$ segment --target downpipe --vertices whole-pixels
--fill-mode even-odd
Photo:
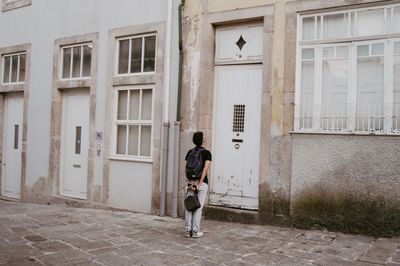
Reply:
[[[166,33],[165,56],[165,62],[164,77],[163,84],[164,82],[163,111],[163,117],[162,140],[161,149],[160,182],[160,211],[159,216],[166,216],[166,198],[167,184],[168,162],[169,134],[170,127],[169,118],[169,109],[170,87],[171,63],[170,59],[171,55],[172,16],[173,0],[168,0],[168,5],[167,28]]]
[[[183,67],[183,43],[182,30],[183,8],[185,4],[185,0],[181,0],[178,9],[178,19],[179,41],[179,61],[178,80],[177,103],[176,116],[176,120],[174,123],[174,147],[173,180],[172,203],[171,217],[178,217],[178,204],[179,196],[178,198],[179,178],[179,164],[180,160],[179,156],[180,152],[180,136],[181,124],[180,120],[181,114],[181,99],[182,89]]]

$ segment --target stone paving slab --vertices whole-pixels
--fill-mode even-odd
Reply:
[[[400,238],[378,238],[321,231],[312,231],[268,226],[250,225],[212,221],[203,221],[204,237],[197,239],[184,237],[183,220],[137,213],[75,208],[61,205],[41,205],[9,202],[0,200],[0,265],[113,265],[250,265],[355,265],[360,266],[383,265],[400,266]]]

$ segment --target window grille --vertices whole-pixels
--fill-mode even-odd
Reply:
[[[244,132],[245,113],[245,105],[234,105],[233,125],[233,132]]]

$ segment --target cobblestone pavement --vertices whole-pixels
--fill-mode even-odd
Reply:
[[[196,239],[184,237],[182,219],[154,216],[136,213],[74,208],[58,205],[51,206],[8,202],[0,200],[0,265],[370,265],[400,265],[400,238],[375,238],[319,231],[311,231],[268,226],[248,225],[210,221],[203,221],[204,237]]]

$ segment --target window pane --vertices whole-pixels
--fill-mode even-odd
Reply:
[[[336,57],[339,58],[347,58],[348,56],[348,47],[345,46],[341,46],[336,48],[336,54],[337,52]]]
[[[131,90],[130,93],[130,100],[129,115],[129,119],[132,120],[137,120],[139,119],[139,115],[140,97],[140,90]]]
[[[128,92],[127,90],[122,90],[118,92],[118,110],[117,119],[120,120],[126,120],[127,118],[127,102],[128,96],[127,98]]]
[[[384,53],[384,44],[382,43],[378,43],[376,44],[372,44],[371,50],[371,54],[374,55],[383,55]]]
[[[357,12],[357,32],[358,36],[374,35],[379,34],[384,34],[384,9],[372,9],[374,10],[369,10],[361,11]]]
[[[78,47],[74,47],[73,50],[73,58],[72,65],[73,63],[72,70],[72,77],[80,77],[80,73],[81,59],[81,48],[80,46]]]
[[[314,57],[314,48],[305,48],[307,49],[302,49],[302,59],[313,59]]]
[[[323,58],[332,58],[336,55],[334,55],[334,51],[335,47],[324,47],[323,50]]]
[[[118,67],[118,74],[123,74],[128,73],[128,68],[129,50],[129,40],[123,40],[119,41],[119,48]]]
[[[140,151],[140,155],[143,156],[150,156],[151,152],[150,153],[151,145],[151,126],[141,126],[141,136]]]
[[[134,73],[141,72],[142,56],[142,39],[144,38],[135,38],[133,39],[132,40],[132,47],[131,64],[131,68],[130,73]]]
[[[84,45],[83,48],[83,63],[82,76],[85,77],[89,77],[91,72],[91,63],[92,49],[92,45]]]
[[[12,64],[11,69],[12,67],[11,72],[11,82],[17,82],[18,63],[18,55],[13,55],[11,61],[12,59],[11,66]]]
[[[347,14],[335,14],[333,15],[326,15],[322,18],[324,19],[323,26],[323,35],[324,39],[335,38],[342,38],[347,36]]]
[[[146,89],[142,91],[142,106],[141,119],[144,120],[151,120],[152,118],[152,90],[150,89]]]
[[[393,31],[396,32],[400,32],[400,7],[396,7],[394,8],[393,25]]]
[[[303,128],[311,128],[312,126],[313,107],[314,85],[314,61],[310,61],[308,62],[302,62],[301,77],[301,107],[300,114],[301,112],[300,127]]]
[[[322,126],[323,129],[334,130],[342,130],[347,128],[347,112],[348,104],[347,106],[348,88],[348,60],[342,59],[333,59],[329,60],[324,60],[322,67],[322,108],[321,112]]]
[[[3,77],[3,83],[8,83],[10,82],[9,78],[11,65],[10,66],[11,61],[11,57],[9,56],[5,57],[4,56]]]
[[[21,54],[20,57],[20,61],[19,78],[19,82],[24,82],[25,80],[25,75],[26,59],[26,54]]]
[[[128,154],[131,155],[139,155],[138,152],[138,148],[139,130],[139,126],[135,125],[133,126],[129,126],[129,137]]]
[[[383,129],[383,97],[384,75],[384,57],[366,57],[357,59],[357,130],[365,131],[378,130]]]
[[[393,109],[393,122],[392,120],[393,126],[391,127],[397,130],[400,130],[400,55],[396,55],[398,56],[394,56],[393,63],[393,83],[394,81],[393,88],[393,100],[394,104]]]
[[[72,48],[64,48],[63,51],[63,63],[62,78],[70,78],[70,74],[71,58],[71,52]]]
[[[315,39],[314,35],[315,29],[315,18],[313,17],[306,17],[308,18],[303,18],[302,36],[302,40],[313,40]]]
[[[367,56],[369,55],[369,45],[359,45],[357,48],[357,55],[358,57]]]
[[[400,54],[400,42],[395,42],[394,45],[394,54]]]
[[[127,126],[125,125],[118,125],[117,128],[117,149],[116,153],[118,154],[125,155],[126,153],[126,144],[127,130]]]
[[[150,72],[154,71],[155,67],[155,50],[156,40],[156,36],[148,36],[150,37],[145,37],[145,44],[144,63],[144,72]]]

